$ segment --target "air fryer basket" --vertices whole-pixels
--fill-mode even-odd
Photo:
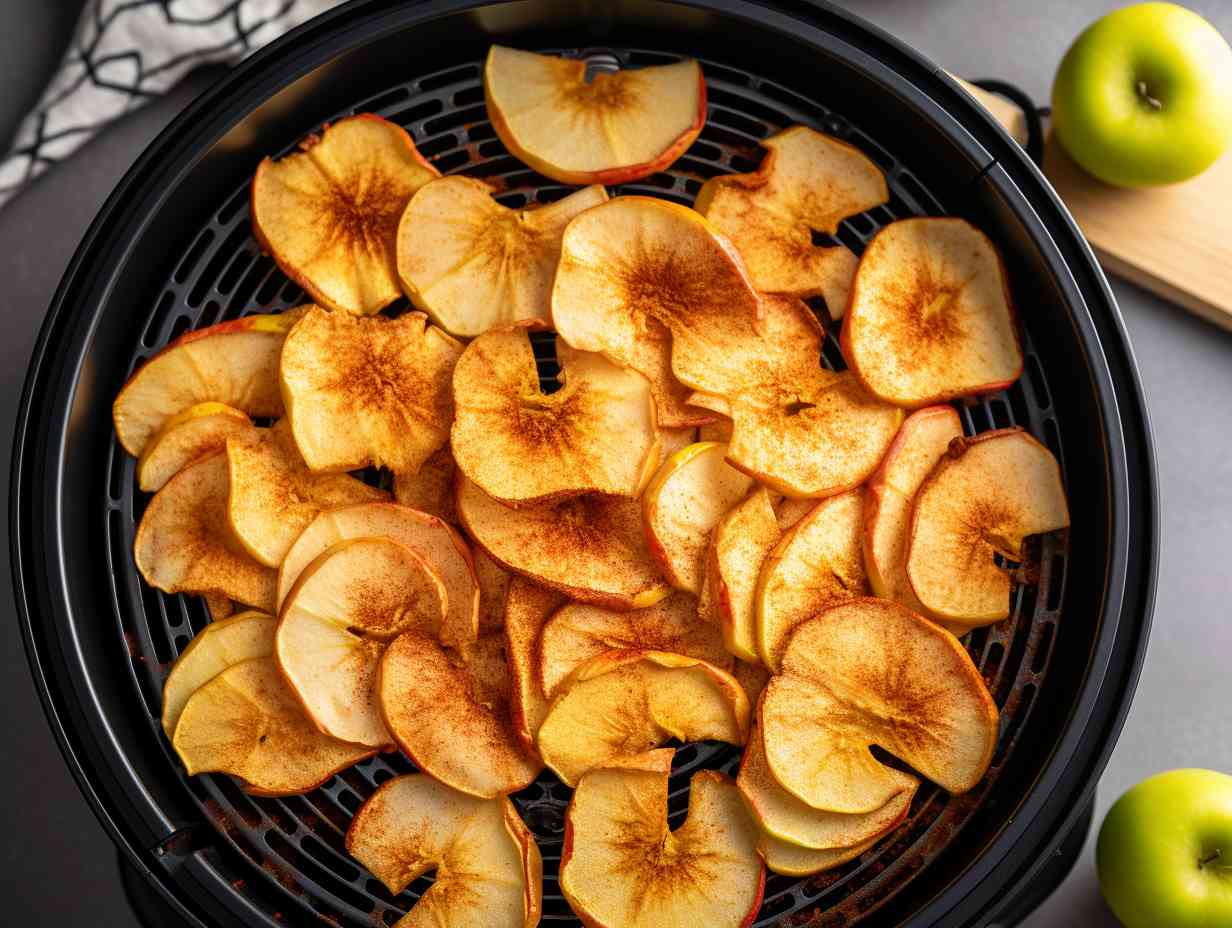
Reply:
[[[440,170],[494,178],[509,205],[549,201],[567,192],[507,155],[482,106],[481,61],[491,41],[584,56],[613,56],[625,67],[699,56],[708,79],[709,111],[706,130],[671,170],[611,192],[656,194],[689,205],[705,177],[753,168],[760,139],[791,122],[809,124],[858,145],[887,173],[891,202],[844,223],[837,237],[858,252],[883,224],[906,215],[964,215],[990,234],[1006,257],[1028,350],[1025,376],[1008,391],[961,409],[968,432],[1019,423],[1045,442],[1060,458],[1074,513],[1069,539],[1044,542],[1040,584],[1018,590],[1010,620],[965,640],[1003,714],[1002,733],[989,775],[973,792],[956,798],[926,784],[899,830],[851,864],[807,880],[770,876],[759,924],[851,925],[876,912],[875,923],[982,925],[1041,864],[1082,811],[1123,720],[1145,643],[1155,570],[1155,493],[1149,434],[1131,355],[1106,283],[1068,216],[1023,154],[934,66],[835,9],[801,3],[761,6],[739,0],[400,4],[368,0],[323,16],[257,55],[190,108],[137,163],[98,217],[64,279],[35,352],[14,450],[11,529],[15,583],[31,664],[60,744],[84,791],[120,848],[192,925],[390,924],[430,885],[424,878],[395,899],[345,854],[340,840],[352,813],[383,779],[413,768],[397,754],[369,759],[305,797],[265,800],[244,795],[227,776],[185,777],[158,726],[161,682],[171,662],[208,619],[199,599],[159,594],[140,582],[129,551],[146,498],[134,489],[134,463],[116,444],[109,417],[111,399],[134,367],[187,329],[299,304],[303,295],[256,248],[246,211],[250,173],[262,155],[282,153],[323,122],[354,111],[375,111],[405,126]],[[545,853],[544,922],[574,923],[555,881],[567,791],[548,774],[514,799]],[[702,765],[732,772],[739,754],[728,746],[706,744],[679,750],[670,803],[673,824],[683,815],[688,775]],[[842,363],[832,334],[824,357]]]

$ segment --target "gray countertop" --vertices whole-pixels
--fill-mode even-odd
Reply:
[[[1113,284],[1140,363],[1154,424],[1162,502],[1162,550],[1154,631],[1143,677],[1129,719],[1099,789],[1096,822],[1119,793],[1148,774],[1176,767],[1197,766],[1232,772],[1232,739],[1227,737],[1227,706],[1232,700],[1232,621],[1225,613],[1232,589],[1226,546],[1232,536],[1232,337],[1119,280]],[[122,897],[112,848],[72,781],[57,751],[31,684],[16,624],[0,623],[0,678],[12,735],[0,771],[0,901],[9,924],[126,926],[134,923]],[[0,430],[9,435],[29,352],[51,294],[82,233],[114,183],[162,126],[214,77],[198,72],[167,97],[132,115],[0,211]],[[849,0],[844,4],[960,75],[1010,79],[1043,103],[1060,56],[1085,24],[1120,4],[1096,0],[928,0]],[[82,0],[5,0],[0,9],[0,142],[8,138],[22,111],[32,103],[63,50]],[[1090,840],[1083,857],[1061,888],[1025,923],[1030,928],[1115,926],[1099,898]],[[1232,4],[1218,0],[1191,0],[1190,5],[1232,36]],[[0,602],[12,602],[8,569],[0,571]]]

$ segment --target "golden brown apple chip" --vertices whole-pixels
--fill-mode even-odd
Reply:
[[[568,601],[562,594],[539,586],[520,576],[513,576],[506,595],[504,623],[506,650],[512,682],[512,707],[515,732],[527,751],[539,756],[535,738],[548,709],[548,702],[539,680],[539,641],[543,626],[554,613]]]
[[[229,598],[215,594],[207,593],[202,595],[210,620],[217,621],[232,616],[235,612],[235,605]]]
[[[221,403],[207,402],[197,404],[182,412],[171,417],[147,443],[138,460],[137,477],[139,487],[145,492],[156,492],[176,473],[192,462],[210,454],[224,449],[228,438],[248,439],[258,434],[247,414]]]
[[[757,644],[756,589],[764,562],[780,538],[781,533],[769,490],[760,486],[729,511],[715,526],[706,556],[706,569],[710,578],[715,614],[728,651],[745,661],[760,663],[761,659]]]
[[[860,844],[842,848],[814,849],[804,848],[774,837],[763,831],[758,835],[757,850],[770,872],[793,877],[802,877],[817,874],[840,866],[860,856],[875,845],[884,835],[879,835]]]
[[[448,523],[458,522],[453,489],[456,467],[450,447],[447,442],[429,457],[416,471],[409,473],[395,473],[394,478],[394,498],[399,504],[437,517]]]
[[[473,553],[475,568],[480,590],[479,623],[479,632],[481,636],[500,631],[503,626],[507,592],[512,576],[480,548]]]

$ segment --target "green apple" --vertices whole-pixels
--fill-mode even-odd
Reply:
[[[1212,25],[1192,11],[1171,3],[1149,1],[1114,11],[1088,27],[1068,50],[1057,73],[1052,92],[1052,120],[1055,133],[1074,160],[1093,175],[1113,185],[1137,187],[1173,183],[1193,177],[1214,163],[1232,138],[1232,49]]]
[[[1180,769],[1152,776],[1125,792],[1110,809],[1099,832],[1096,855],[1097,870],[1104,898],[1125,928],[1213,928],[1232,925],[1232,776],[1203,769]]]

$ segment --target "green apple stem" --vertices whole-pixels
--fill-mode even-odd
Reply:
[[[1153,110],[1157,111],[1162,110],[1163,106],[1162,102],[1150,93],[1145,81],[1137,81],[1136,90],[1140,100]]]
[[[1222,858],[1222,850],[1217,848],[1198,859],[1199,870],[1210,866]],[[1232,864],[1226,865],[1219,865],[1212,867],[1212,869],[1232,871]]]

